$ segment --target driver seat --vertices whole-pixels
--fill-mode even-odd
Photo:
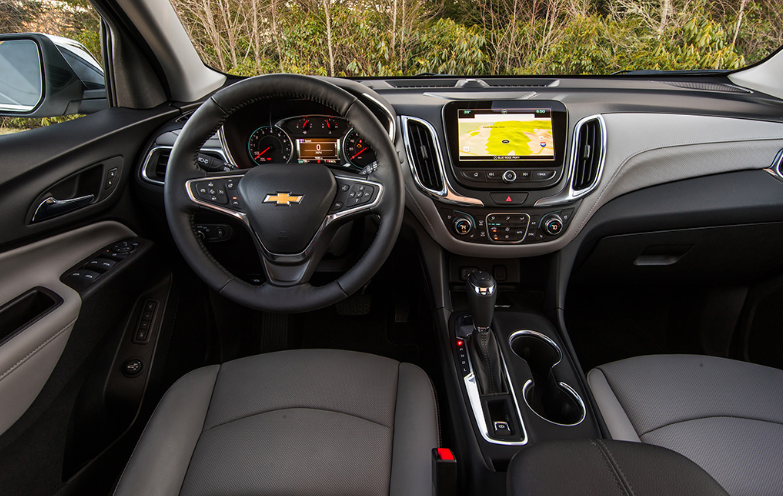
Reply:
[[[198,369],[185,375],[167,391],[149,421],[116,487],[115,496],[290,495],[387,495],[432,496],[431,450],[439,446],[439,429],[434,392],[429,377],[417,366],[369,354],[335,350],[293,350],[253,356]]]

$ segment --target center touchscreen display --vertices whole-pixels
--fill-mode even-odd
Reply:
[[[524,161],[528,160],[545,161],[555,159],[555,150],[553,134],[552,113],[551,108],[529,109],[457,109],[459,162],[480,161]]]

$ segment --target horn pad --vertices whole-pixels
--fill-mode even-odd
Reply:
[[[304,250],[315,235],[326,217],[336,195],[337,185],[334,177],[330,170],[323,165],[313,164],[268,164],[254,167],[245,174],[238,185],[238,191],[246,214],[253,229],[267,250],[276,254],[297,254]]]

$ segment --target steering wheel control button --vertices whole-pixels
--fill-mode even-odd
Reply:
[[[491,214],[487,216],[486,221],[487,230],[490,240],[497,243],[518,243],[522,242],[526,239],[530,218],[529,214],[519,213],[513,213],[503,214],[499,213],[497,214]]]
[[[528,197],[528,193],[510,192],[491,192],[490,197],[495,204],[500,205],[520,205],[524,203]]]
[[[564,224],[560,216],[555,214],[550,214],[543,219],[542,226],[545,233],[550,236],[556,236],[562,233],[564,226]]]
[[[122,373],[127,377],[132,378],[138,376],[143,370],[143,363],[140,359],[136,358],[132,358],[125,361],[122,365]]]
[[[338,178],[338,191],[335,199],[329,211],[333,213],[340,211],[345,211],[358,206],[369,204],[376,197],[377,187],[361,182],[355,182],[345,178]]]
[[[505,183],[510,184],[517,180],[517,175],[515,171],[511,170],[506,170],[502,175],[502,179]]]
[[[538,170],[540,171],[532,171],[532,182],[540,182],[547,181],[555,177],[557,171],[551,170],[544,171]]]
[[[469,218],[462,217],[455,220],[454,225],[454,229],[457,234],[461,236],[467,235],[473,228],[473,224]]]

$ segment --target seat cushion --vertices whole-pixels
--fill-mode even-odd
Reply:
[[[588,374],[588,382],[613,439],[636,441],[662,446],[678,452],[694,461],[709,473],[732,495],[769,495],[783,493],[783,371],[753,364],[714,357],[689,355],[656,355],[631,358],[598,367]]]
[[[150,421],[118,485],[116,495],[142,494],[195,496],[218,495],[378,495],[431,495],[431,449],[439,445],[436,409],[431,383],[425,373],[415,366],[372,355],[336,350],[295,350],[250,357],[194,371],[177,382],[164,397]]]

